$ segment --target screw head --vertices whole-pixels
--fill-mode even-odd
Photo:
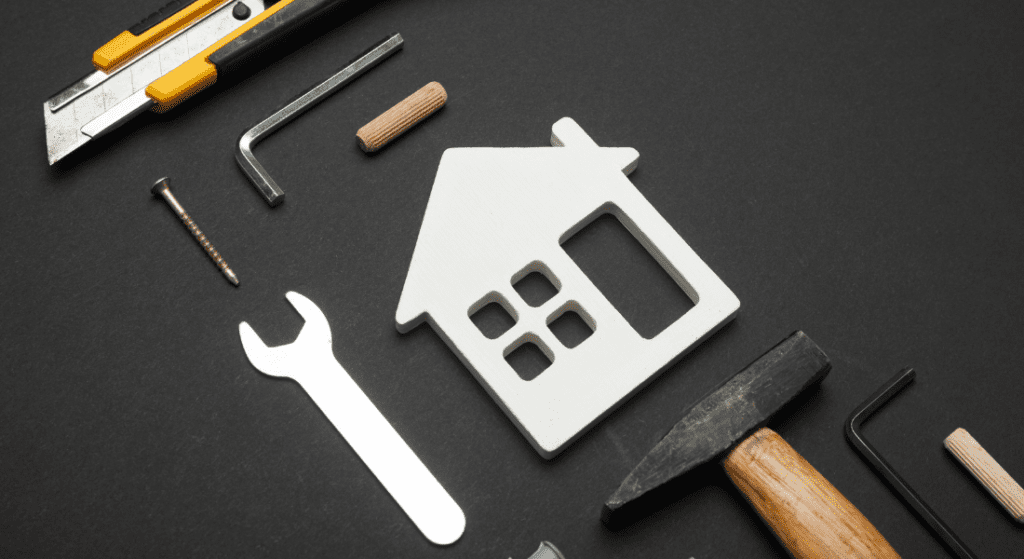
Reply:
[[[170,185],[170,179],[167,177],[163,177],[155,182],[151,188],[151,191],[153,195],[157,196],[161,195],[161,192],[166,189],[169,189]]]

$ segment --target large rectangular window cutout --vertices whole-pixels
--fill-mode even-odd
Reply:
[[[647,340],[655,337],[693,307],[694,303],[665,270],[616,216],[606,212],[562,243],[562,247],[591,281],[637,332]]]

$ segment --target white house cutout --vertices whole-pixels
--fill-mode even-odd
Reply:
[[[656,376],[735,316],[740,306],[737,298],[625,176],[636,168],[639,155],[635,149],[600,147],[568,116],[552,126],[551,147],[523,148],[451,148],[442,156],[396,314],[396,329],[407,333],[426,319],[544,458],[552,458]],[[639,335],[562,249],[561,243],[606,212],[614,215],[640,242],[695,304],[691,309],[650,340]],[[524,380],[505,359],[526,342],[536,345],[552,363],[534,379]],[[594,332],[576,347],[567,348],[552,334],[549,325],[567,311],[577,312]],[[470,317],[489,303],[499,303],[516,323],[496,339],[488,339]],[[536,308],[526,303],[512,285],[534,271],[544,274],[558,293]]]

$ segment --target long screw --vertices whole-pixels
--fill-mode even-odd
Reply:
[[[171,208],[177,215],[210,257],[217,265],[225,277],[235,286],[239,286],[239,279],[219,253],[213,246],[170,191],[170,179],[165,177],[158,180],[151,188],[152,194],[162,196]]]

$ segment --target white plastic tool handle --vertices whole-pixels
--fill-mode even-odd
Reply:
[[[459,539],[465,529],[465,516],[461,509],[337,361],[332,358],[319,360],[316,371],[307,371],[296,379],[427,539],[438,545],[448,545]]]

